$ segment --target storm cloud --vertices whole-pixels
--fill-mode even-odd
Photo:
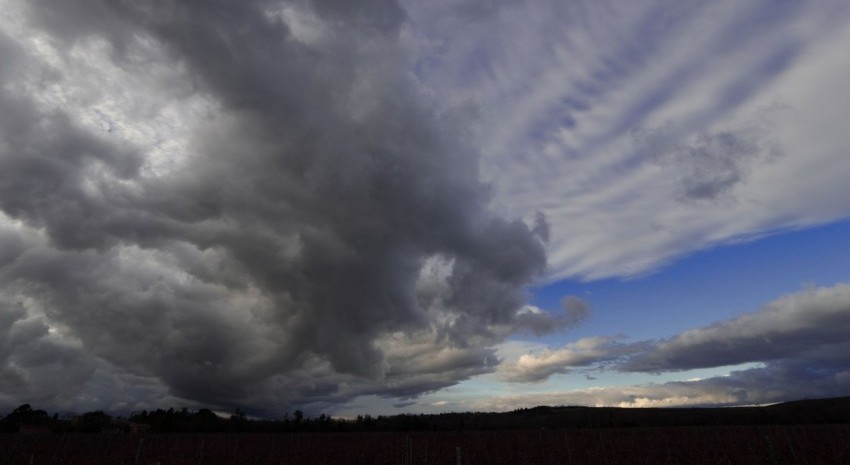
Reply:
[[[546,270],[544,218],[533,225],[497,216],[490,210],[491,189],[479,180],[478,158],[460,114],[439,110],[411,73],[403,40],[404,10],[393,1],[177,1],[107,2],[95,0],[26,2],[3,0],[8,19],[1,23],[0,162],[0,345],[1,405],[32,401],[45,406],[91,405],[108,410],[176,401],[265,412],[294,405],[319,407],[369,394],[405,399],[496,369],[494,345],[519,330],[544,333],[565,327],[557,315],[521,316],[528,285]]]

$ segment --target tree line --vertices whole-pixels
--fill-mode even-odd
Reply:
[[[336,418],[323,414],[310,418],[300,410],[284,413],[280,419],[272,420],[250,418],[246,413],[239,409],[230,414],[220,414],[206,408],[191,410],[187,408],[146,410],[130,413],[127,417],[118,416],[114,417],[102,411],[92,411],[77,415],[66,415],[50,414],[44,410],[34,408],[29,404],[22,404],[0,420],[0,433],[29,432],[129,433],[134,432],[179,433],[288,432],[340,432],[428,430],[437,428],[435,423],[427,419],[430,415],[408,415],[382,416],[360,415],[352,419]],[[456,429],[446,424],[445,430]]]
[[[102,411],[87,412],[80,415],[53,415],[25,404],[15,409],[0,420],[0,432],[36,431],[47,432],[179,433],[250,432],[266,433],[287,432],[472,431],[522,429],[626,428],[631,427],[808,424],[850,423],[850,397],[796,401],[762,407],[708,408],[624,408],[602,407],[538,407],[503,413],[481,413],[477,412],[380,416],[361,415],[351,419],[336,418],[323,414],[310,418],[298,409],[275,420],[252,418],[238,408],[231,414],[216,413],[206,408],[191,411],[187,408],[133,412],[126,417],[113,417]]]

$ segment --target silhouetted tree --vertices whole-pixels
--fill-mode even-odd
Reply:
[[[51,421],[47,411],[34,409],[27,403],[18,407],[0,421],[0,431],[9,432],[14,432],[19,430],[21,426],[45,426],[50,425]]]
[[[93,411],[85,413],[78,418],[75,429],[76,431],[94,433],[101,432],[107,429],[111,426],[113,419],[108,415],[102,411]]]

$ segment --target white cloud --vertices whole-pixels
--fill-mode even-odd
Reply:
[[[485,156],[484,171],[496,185],[496,201],[506,211],[527,216],[541,209],[551,224],[549,279],[572,277],[591,279],[644,274],[695,250],[779,231],[816,225],[850,216],[848,177],[850,173],[850,137],[841,124],[850,117],[850,98],[844,84],[850,65],[844,46],[850,39],[850,8],[840,2],[811,1],[779,5],[766,1],[680,2],[555,2],[540,0],[525,3],[491,2],[489,8],[471,10],[453,2],[429,2],[428,6],[409,4],[414,28],[421,38],[421,78],[449,100],[475,107],[481,119],[478,134]],[[672,122],[669,142],[683,155],[662,164],[632,138],[633,129],[662,127]],[[736,144],[717,145],[729,133],[738,139]]]
[[[592,367],[597,368],[601,365],[612,362],[635,351],[637,347],[619,342],[617,338],[607,337],[592,337],[582,339],[554,350],[548,348],[520,355],[515,361],[504,361],[499,367],[497,374],[502,380],[509,382],[542,382],[554,374],[565,373],[584,367]]]

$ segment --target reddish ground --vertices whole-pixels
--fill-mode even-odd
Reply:
[[[649,428],[428,433],[218,434],[157,434],[135,435],[113,434],[16,434],[0,435],[0,465],[148,465],[199,464],[222,465],[251,464],[336,465],[340,464],[397,465],[457,465],[458,451],[463,465],[497,465],[600,464],[604,465],[671,464],[767,464],[795,464],[818,465],[850,464],[850,425],[811,426],[772,426]]]

